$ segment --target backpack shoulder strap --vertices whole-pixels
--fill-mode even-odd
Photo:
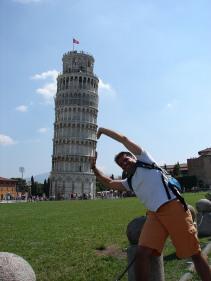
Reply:
[[[136,167],[139,167],[149,169],[154,169],[159,170],[163,172],[163,169],[160,167],[154,162],[150,164],[151,163],[147,163],[142,161],[137,160],[136,163]]]
[[[127,182],[129,187],[131,191],[133,191],[132,182],[132,176],[131,176],[127,178]]]

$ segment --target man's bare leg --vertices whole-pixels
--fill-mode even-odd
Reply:
[[[135,271],[136,281],[149,281],[150,263],[150,258],[152,255],[153,250],[149,248],[142,246],[138,246],[138,248],[136,254],[135,267]]]
[[[200,253],[193,256],[192,257],[193,263],[194,261],[195,268],[202,281],[211,281],[211,270],[209,266],[207,261],[206,260],[202,255],[201,253]]]

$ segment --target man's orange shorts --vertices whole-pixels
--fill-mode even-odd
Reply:
[[[176,255],[180,258],[186,258],[198,253],[201,251],[200,245],[197,236],[197,231],[193,223],[191,214],[189,210],[185,211],[181,203],[177,200],[173,200],[163,205],[155,212],[147,211],[147,218],[141,233],[139,240],[139,245],[143,246],[148,247],[155,250],[154,253],[156,255],[160,255],[164,247],[165,241],[169,235],[176,250]]]

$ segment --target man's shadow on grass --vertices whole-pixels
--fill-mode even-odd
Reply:
[[[165,262],[174,260],[178,260],[178,256],[177,258],[176,253],[174,253],[164,256],[163,260],[165,261]]]

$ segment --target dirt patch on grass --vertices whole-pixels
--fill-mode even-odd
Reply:
[[[122,259],[126,257],[126,252],[119,248],[119,247],[115,245],[111,245],[104,248],[100,249],[98,249],[96,251],[96,255],[99,256],[109,256],[114,257],[120,259]]]

